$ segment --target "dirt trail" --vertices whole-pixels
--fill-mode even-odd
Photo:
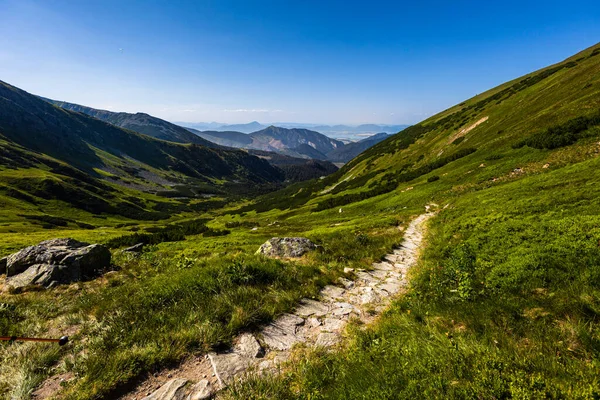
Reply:
[[[184,399],[193,400],[209,398],[233,380],[241,378],[246,373],[278,372],[280,363],[287,361],[291,348],[298,343],[313,346],[331,347],[342,339],[342,332],[350,319],[357,318],[366,323],[370,322],[387,307],[395,295],[404,291],[408,284],[407,272],[417,261],[424,233],[424,223],[435,214],[429,212],[419,216],[411,222],[404,233],[404,242],[381,262],[372,264],[372,271],[347,269],[347,276],[353,276],[354,280],[340,278],[337,286],[329,285],[322,289],[319,300],[303,299],[292,313],[283,315],[254,335],[246,333],[238,337],[233,348],[221,353],[211,353],[203,357],[189,359],[175,369],[167,370],[149,378],[122,399],[136,399],[159,400]]]

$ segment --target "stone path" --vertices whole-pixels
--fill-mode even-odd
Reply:
[[[345,269],[346,278],[340,278],[337,286],[329,285],[322,289],[319,301],[303,298],[293,313],[283,315],[265,327],[256,335],[245,333],[238,337],[233,348],[223,353],[210,353],[206,357],[189,360],[182,366],[165,374],[162,378],[146,384],[123,399],[166,400],[194,400],[207,399],[236,379],[242,378],[245,373],[260,373],[277,372],[281,363],[286,361],[293,346],[299,343],[311,346],[331,347],[339,342],[344,328],[350,319],[357,318],[366,323],[371,322],[376,314],[384,310],[395,295],[404,290],[407,285],[407,270],[417,262],[419,248],[423,239],[424,223],[434,214],[426,212],[412,221],[405,231],[403,243],[382,261],[372,264],[372,271]]]

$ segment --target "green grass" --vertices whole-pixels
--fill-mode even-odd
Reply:
[[[21,294],[0,294],[0,301],[8,311],[0,314],[0,328],[10,334],[44,335],[48,331],[59,333],[76,329],[72,343],[59,351],[50,346],[24,347],[19,344],[5,344],[1,354],[7,373],[0,373],[0,392],[25,399],[46,375],[67,371],[76,375],[77,380],[63,387],[61,398],[85,399],[101,397],[110,398],[115,391],[143,374],[171,365],[192,353],[202,354],[210,349],[225,345],[240,331],[253,329],[294,306],[301,297],[313,297],[319,288],[341,275],[344,267],[350,265],[363,267],[387,253],[400,239],[396,226],[406,217],[383,218],[360,225],[340,217],[338,226],[333,218],[316,225],[307,215],[274,223],[271,217],[237,217],[225,215],[211,219],[205,227],[205,219],[176,222],[163,228],[142,224],[142,230],[160,233],[184,228],[185,240],[150,245],[139,258],[115,251],[113,262],[121,270],[107,278],[43,291],[28,292]],[[267,238],[291,233],[306,236],[325,247],[323,252],[314,253],[297,262],[286,262],[264,259],[253,254]],[[54,229],[27,234],[25,238],[45,239],[60,232],[74,237],[92,239],[98,230],[65,231]],[[231,232],[224,236],[191,235],[200,227],[215,231],[227,229]],[[120,241],[118,233],[136,226],[120,224],[103,242]]]
[[[48,375],[69,371],[75,378],[60,391],[58,398],[80,399],[109,398],[137,377],[230,342],[239,331],[252,329],[291,308],[301,296],[314,296],[320,287],[338,277],[345,266],[368,267],[402,240],[397,226],[405,226],[412,216],[423,213],[425,204],[437,203],[441,211],[431,222],[421,263],[412,271],[410,291],[371,327],[352,326],[344,351],[333,354],[300,350],[284,375],[239,384],[224,395],[239,398],[590,398],[599,397],[600,229],[600,165],[597,126],[587,125],[563,146],[517,146],[523,141],[545,132],[560,136],[576,117],[591,120],[600,107],[600,58],[596,49],[589,49],[563,63],[507,83],[441,113],[377,145],[325,179],[296,184],[252,202],[215,208],[163,198],[110,184],[114,198],[105,199],[112,206],[125,202],[148,212],[166,213],[166,220],[134,220],[118,213],[99,214],[35,194],[40,183],[51,178],[94,197],[94,182],[80,187],[42,162],[0,172],[0,198],[1,256],[44,239],[60,236],[120,246],[163,231],[139,258],[114,251],[114,264],[121,269],[108,277],[45,291],[0,294],[0,328],[12,334],[55,334],[73,329],[73,343],[63,348],[4,343],[1,352],[0,393],[23,399]],[[326,249],[294,262],[273,261],[253,255],[261,243],[274,236],[306,236]],[[177,241],[164,241],[182,222],[205,218],[207,222],[176,234]],[[462,131],[484,117],[489,119],[467,133]],[[197,233],[226,230],[230,232],[219,237]],[[31,186],[19,186],[27,170]],[[95,229],[82,229],[77,222],[93,225]]]
[[[373,326],[363,330],[356,326],[350,330],[348,347],[337,353],[311,352],[299,353],[287,372],[278,378],[253,380],[233,387],[227,395],[232,398],[327,399],[461,398],[597,398],[600,394],[600,360],[600,217],[597,212],[600,207],[600,159],[595,158],[544,174],[527,177],[486,190],[473,191],[456,198],[432,220],[427,237],[428,245],[418,266],[412,272],[410,293],[402,298]]]

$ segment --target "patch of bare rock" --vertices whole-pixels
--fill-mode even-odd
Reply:
[[[300,237],[275,237],[262,244],[256,253],[271,257],[294,258],[300,257],[310,251],[317,249],[319,247],[308,239]]]
[[[236,379],[242,379],[247,374],[277,373],[280,364],[288,359],[291,349],[297,344],[301,343],[308,346],[332,348],[342,340],[342,333],[348,321],[355,318],[367,323],[372,321],[374,312],[381,311],[387,306],[395,295],[403,291],[408,284],[406,275],[409,268],[417,262],[418,250],[423,238],[423,224],[434,214],[426,213],[414,219],[406,229],[403,243],[383,260],[372,265],[373,270],[345,270],[346,277],[339,279],[339,285],[328,285],[321,290],[319,300],[302,299],[292,313],[284,314],[255,334],[245,333],[237,338],[233,347],[227,351],[211,353],[207,356],[213,371],[211,376],[199,377],[192,382],[175,375],[159,388],[144,398],[146,400],[208,399]]]
[[[21,289],[25,287],[35,285],[47,288],[60,284],[65,284],[77,281],[89,280],[99,275],[110,267],[111,253],[104,245],[80,242],[73,239],[65,238],[44,241],[36,245],[25,248],[0,260],[0,267],[6,274],[6,285],[13,289]]]

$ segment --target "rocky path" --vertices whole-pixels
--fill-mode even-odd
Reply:
[[[293,313],[283,315],[254,335],[245,332],[236,339],[234,347],[223,353],[211,353],[202,358],[190,359],[174,370],[166,371],[146,381],[123,399],[166,400],[192,400],[207,399],[236,379],[247,373],[260,373],[277,372],[280,364],[286,361],[293,346],[300,343],[310,346],[332,347],[339,342],[344,328],[350,319],[356,318],[368,323],[389,304],[393,297],[407,286],[407,270],[416,263],[424,232],[424,223],[434,214],[426,213],[413,220],[405,231],[403,243],[381,262],[374,263],[371,271],[346,269],[346,278],[340,278],[337,286],[329,285],[322,289],[319,300],[302,299]]]

